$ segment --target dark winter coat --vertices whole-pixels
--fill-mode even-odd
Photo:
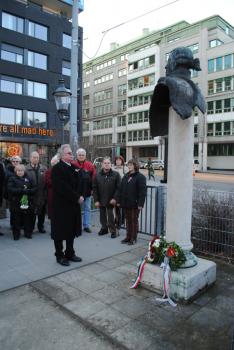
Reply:
[[[139,172],[136,172],[132,174],[127,173],[123,178],[121,182],[120,189],[118,195],[118,202],[122,208],[132,208],[143,207],[144,205],[146,194],[147,189],[146,188],[146,179],[144,175]]]
[[[8,199],[8,192],[7,188],[8,182],[10,178],[11,177],[15,175],[14,168],[15,167],[11,164],[8,164],[6,167],[5,175],[4,186],[3,192],[3,196],[7,201]]]
[[[95,180],[94,178],[93,187],[93,194],[94,202],[100,202],[101,207],[102,206],[108,206],[111,204],[109,203],[111,199],[117,199],[117,195],[119,188],[121,180],[119,173],[110,169],[110,171],[106,173],[102,170],[97,174]]]
[[[10,205],[10,210],[15,212],[22,211],[22,209],[20,209],[21,203],[21,199],[23,195],[27,195],[28,197],[29,211],[33,211],[33,197],[36,193],[37,189],[32,183],[30,179],[26,176],[20,177],[15,174],[9,178],[7,186],[8,196],[9,201]]]
[[[94,165],[90,161],[86,160],[83,162],[79,162],[81,161],[77,160],[73,162],[73,164],[74,166],[80,169],[82,169],[82,172],[81,172],[83,176],[85,189],[85,197],[90,197],[92,192],[92,189],[93,181],[95,178],[96,174],[96,170]]]
[[[28,164],[26,167],[27,176],[31,181],[37,188],[37,191],[34,197],[34,205],[37,212],[39,213],[43,207],[46,203],[47,199],[47,194],[45,182],[45,177],[46,167],[43,165],[39,164],[37,168],[33,168],[31,164]]]
[[[4,167],[2,163],[0,163],[0,207],[2,204],[3,196],[4,186],[5,174]]]
[[[51,168],[47,170],[45,174],[45,182],[47,190],[47,198],[48,212],[48,216],[49,220],[51,218],[52,208],[52,198],[53,194],[52,187],[52,181],[51,177],[52,173],[52,168]]]
[[[79,173],[79,170],[72,165],[70,166],[61,160],[60,162],[53,166],[52,171],[51,180],[52,178],[52,189],[53,193],[52,200],[51,231],[51,235],[52,239],[57,240],[66,240],[73,239],[77,236],[81,234],[81,212],[80,205],[78,201],[81,195],[83,195],[83,182],[82,177]]]

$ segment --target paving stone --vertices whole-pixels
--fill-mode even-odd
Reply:
[[[124,261],[118,259],[114,257],[109,258],[105,259],[104,259],[100,261],[99,260],[99,264],[103,265],[109,269],[115,268],[122,265],[123,263],[124,265]]]
[[[32,283],[32,286],[39,290],[43,294],[44,294],[61,305],[62,305],[76,299],[79,299],[86,296],[86,294],[75,288],[67,284],[55,277],[39,281]]]
[[[127,297],[125,292],[123,290],[119,289],[113,287],[108,285],[108,286],[100,290],[93,293],[92,296],[94,298],[103,302],[104,303],[108,304],[112,304],[117,301],[120,300],[125,299],[123,298]]]
[[[145,313],[149,312],[151,309],[151,305],[148,303],[143,299],[136,298],[132,296],[130,296],[122,300],[116,302],[111,306],[115,309],[121,312],[129,317],[136,319],[137,318]]]
[[[113,283],[125,278],[124,274],[118,272],[114,270],[107,270],[105,271],[100,273],[95,276],[95,278],[103,282],[105,282],[109,284]]]
[[[226,332],[233,323],[234,317],[225,313],[220,313],[220,310],[218,311],[212,309],[208,306],[201,309],[190,317],[189,320],[190,324],[192,323],[195,327],[200,328],[205,327],[207,332],[218,332],[222,333]]]
[[[98,263],[93,263],[95,264],[92,264],[82,267],[81,270],[82,273],[90,275],[95,277],[95,275],[104,271],[109,268],[107,268],[107,267],[103,265]]]
[[[126,253],[122,253],[116,256],[117,259],[125,262],[129,262],[133,263],[133,262],[137,264],[137,263],[139,260],[137,256],[131,252],[124,252]]]
[[[167,347],[166,341],[165,343],[157,330],[152,327],[145,326],[141,321],[133,320],[120,329],[111,334],[112,336],[125,345],[127,349],[134,350],[146,350],[150,349],[161,350],[175,350],[174,346]]]
[[[223,313],[227,315],[232,316],[234,320],[234,305],[233,298],[222,295],[219,295],[210,302],[208,306],[210,307],[208,308],[212,308],[218,311],[220,312],[218,313]]]
[[[115,268],[114,269],[115,271],[125,274],[129,275],[130,274],[134,276],[136,275],[138,267],[129,263],[126,263],[122,265]]]
[[[129,323],[131,319],[119,312],[115,310],[110,307],[106,307],[101,311],[97,313],[96,313],[88,318],[89,321],[98,328],[101,329],[109,334],[113,333],[113,332]]]
[[[77,315],[82,318],[86,319],[91,315],[96,313],[105,308],[106,308],[106,304],[103,303],[89,296],[84,296],[86,297],[81,297],[81,298],[71,302],[64,304],[64,307],[69,310],[76,315]]]

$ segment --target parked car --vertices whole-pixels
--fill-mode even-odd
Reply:
[[[153,169],[158,170],[156,169],[163,170],[164,168],[164,161],[162,160],[153,160],[151,161],[153,168]],[[147,161],[146,164],[144,166],[145,169],[147,169]]]
[[[143,160],[139,160],[140,169],[144,169],[145,167],[145,165],[147,162]]]

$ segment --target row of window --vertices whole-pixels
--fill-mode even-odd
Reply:
[[[116,63],[116,59],[112,59],[112,60],[107,61],[101,64],[96,66],[96,70],[101,70],[101,69],[109,67],[115,64]]]
[[[234,98],[230,98],[226,99],[213,101],[209,101],[207,104],[207,114],[215,114],[227,112],[234,111]]]
[[[150,121],[149,120],[149,111],[147,110],[145,111],[138,112],[136,113],[132,113],[128,114],[128,124],[136,124],[146,122]]]
[[[228,143],[230,144],[208,144],[207,151],[207,155],[210,156],[234,156],[234,144],[232,143]]]
[[[34,51],[28,50],[22,48],[7,44],[2,43],[1,48],[1,59],[21,64],[23,64],[37,68],[47,70],[48,64],[48,56]]]
[[[111,74],[107,74],[94,80],[94,85],[97,85],[108,81],[113,80],[113,73],[109,73]],[[83,85],[85,86],[83,87],[89,87],[87,86]]]
[[[143,95],[139,95],[133,96],[128,98],[128,107],[132,107],[141,105],[145,104],[149,104],[151,101],[151,94],[149,95],[150,94],[145,94]]]
[[[49,69],[48,68],[48,56],[37,52],[25,49],[11,45],[3,43],[2,42],[1,49],[1,59],[4,60],[17,63],[26,65],[45,70]],[[68,76],[72,75],[71,74],[71,63],[68,61],[62,61],[62,74]]]
[[[228,69],[233,68],[234,59],[234,55],[233,54],[229,54],[224,56],[223,56],[208,60],[208,73],[211,73],[220,71]]]
[[[10,108],[0,107],[0,124],[15,125],[20,125],[29,127],[33,126],[45,128],[47,127],[47,117],[46,113],[41,112],[29,111],[25,111],[17,109]]]
[[[2,12],[2,27],[11,30],[21,33],[23,33],[41,40],[48,41],[48,27],[45,26],[23,18],[10,14],[11,13]],[[71,49],[71,36],[67,34],[63,33],[62,43],[63,47],[65,47]]]
[[[155,75],[153,74],[149,74],[151,75],[147,75],[133,79],[128,81],[128,89],[131,90],[148,86],[155,85]]]
[[[112,134],[107,134],[103,135],[94,135],[93,138],[93,144],[96,145],[108,145],[112,144]]]
[[[34,97],[38,98],[47,99],[47,84],[37,82],[33,81],[29,81],[8,76],[5,76],[1,75],[0,78],[0,91],[8,93],[25,95]]]
[[[132,63],[129,63],[128,67],[128,71],[131,72],[138,70],[144,69],[150,66],[155,64],[155,55],[151,55],[151,56],[141,59]]]
[[[96,92],[95,94],[94,92],[94,102],[102,101],[107,99],[111,99],[113,96],[113,89],[111,88],[112,89],[108,89]]]
[[[227,91],[234,90],[234,76],[227,76],[229,77],[225,77],[213,80],[209,80],[208,83],[208,95]]]
[[[144,130],[138,130],[132,131],[128,131],[128,140],[129,142],[134,141],[141,141],[152,140],[152,136],[151,136],[149,128]]]
[[[94,108],[94,115],[95,117],[104,115],[112,113],[112,104],[107,104],[99,106],[98,106]]]
[[[232,121],[226,121],[224,122],[208,123],[207,126],[207,136],[221,136],[230,135],[234,135],[234,122]]]
[[[94,121],[93,124],[93,129],[96,130],[103,129],[112,128],[112,118],[109,118],[101,120],[97,121]]]

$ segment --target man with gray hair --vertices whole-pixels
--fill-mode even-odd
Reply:
[[[33,151],[30,156],[30,163],[26,167],[27,176],[31,181],[37,188],[37,192],[34,196],[34,205],[35,211],[32,217],[32,233],[35,226],[36,218],[37,216],[37,222],[38,230],[41,234],[46,232],[44,227],[46,208],[46,204],[47,196],[45,180],[45,173],[47,169],[45,166],[39,163],[40,158],[38,151]]]
[[[96,175],[96,171],[95,167],[92,163],[92,162],[87,160],[86,157],[86,153],[85,149],[81,148],[80,148],[76,151],[77,159],[74,163],[73,163],[76,168],[82,169],[83,173],[85,192],[84,194],[85,198],[83,205],[83,228],[85,232],[91,233],[91,201],[92,187],[93,179],[94,181]]]
[[[81,235],[81,211],[80,204],[82,204],[84,199],[83,194],[83,179],[79,170],[72,164],[73,158],[72,151],[70,145],[64,143],[58,151],[60,161],[52,167],[52,181],[53,194],[52,199],[51,228],[51,236],[54,241],[56,261],[63,266],[70,266],[70,261],[75,262],[82,262],[81,258],[75,255],[75,251],[73,246],[75,237]],[[63,240],[66,240],[66,250],[63,249]]]

